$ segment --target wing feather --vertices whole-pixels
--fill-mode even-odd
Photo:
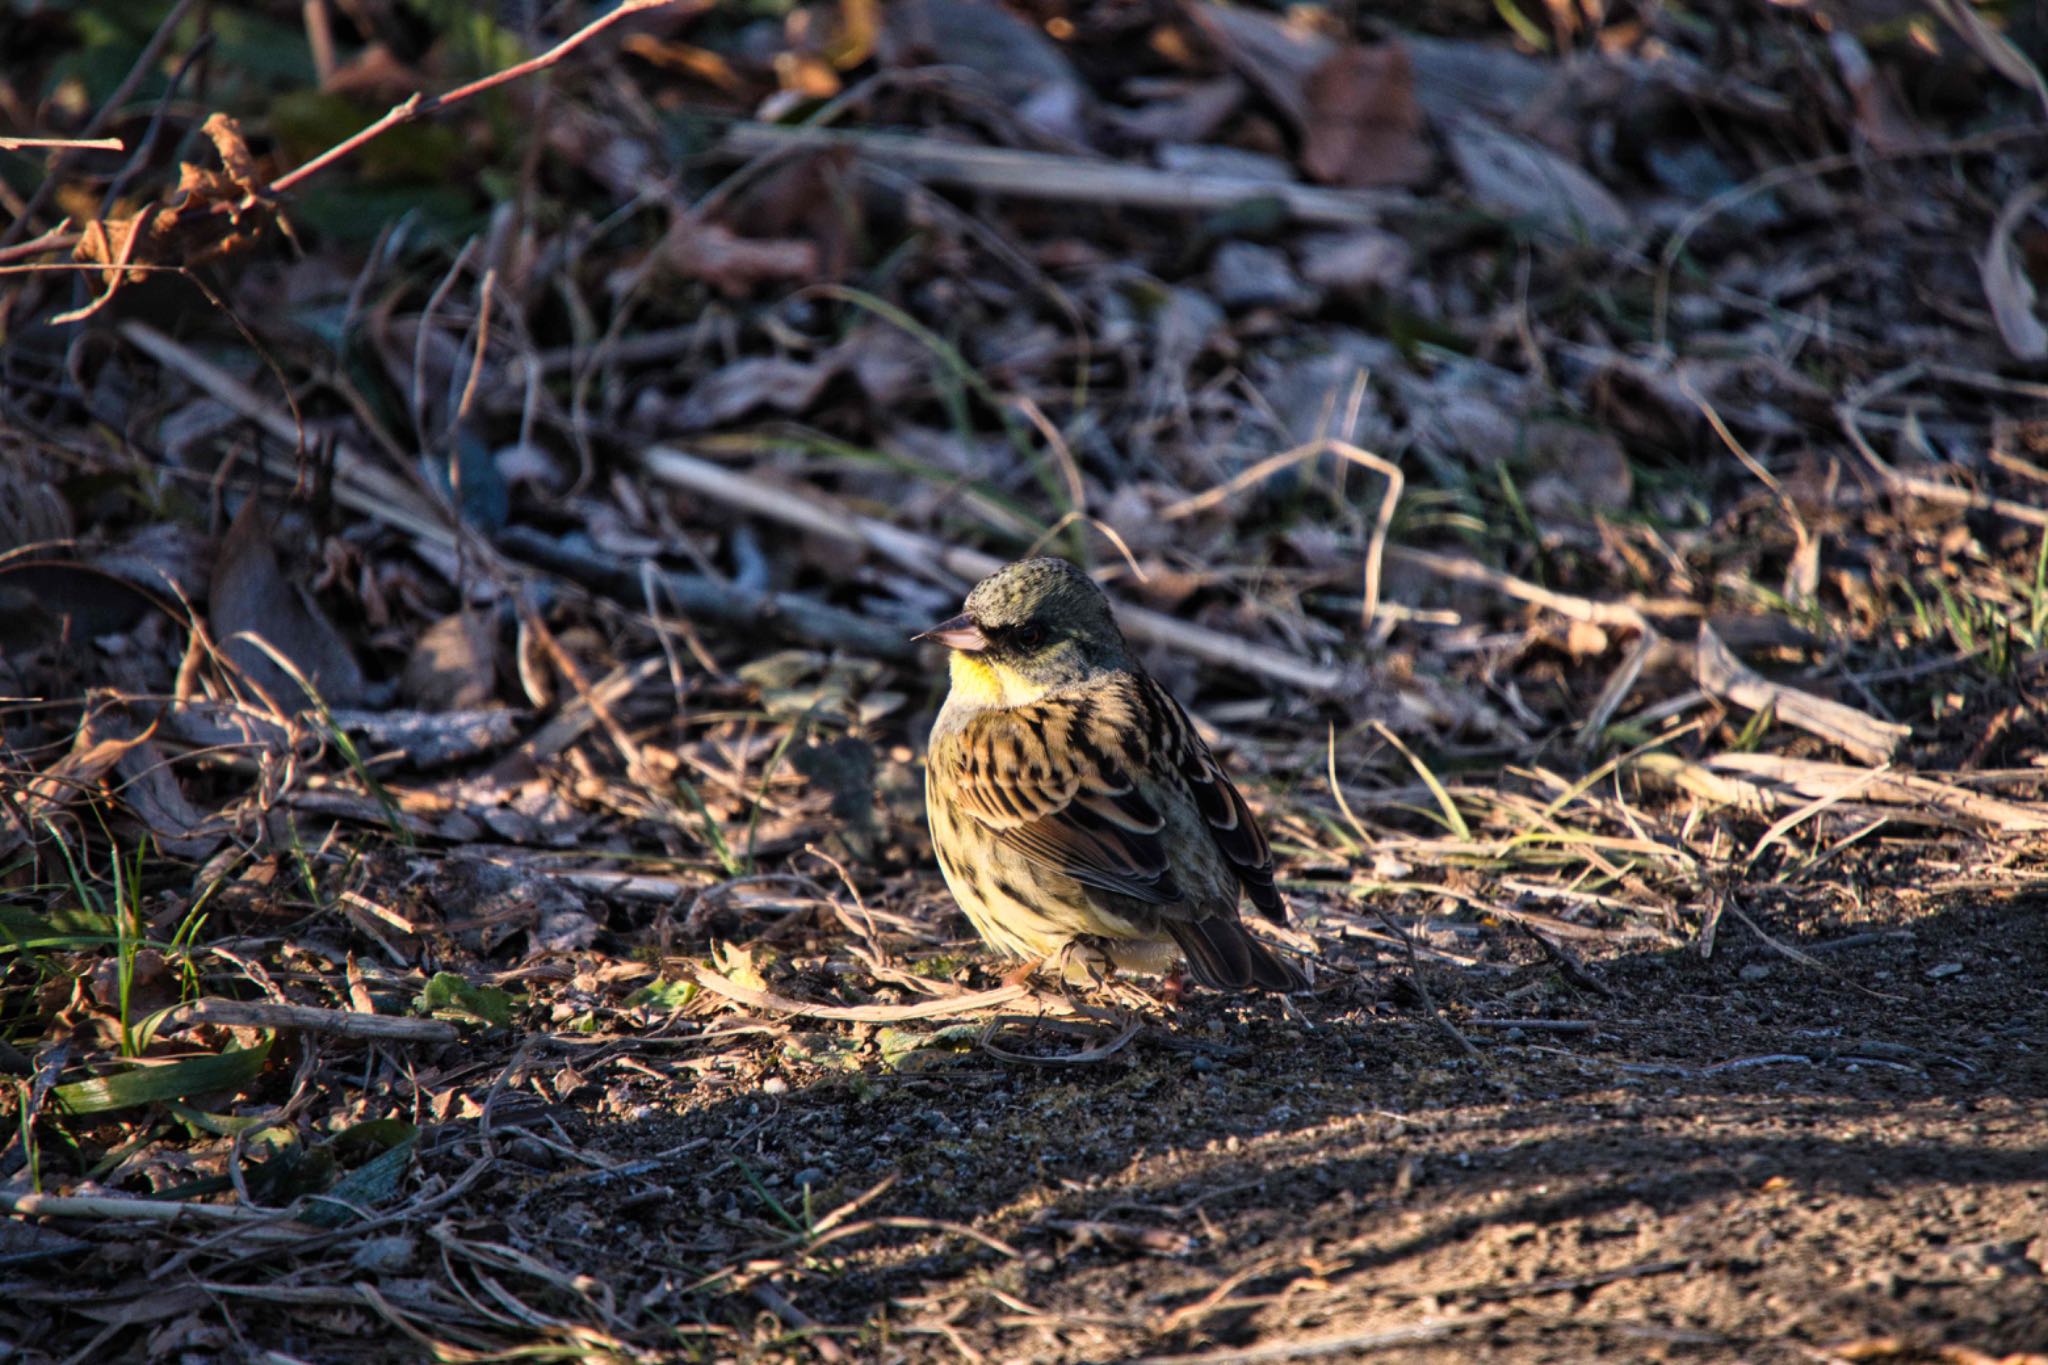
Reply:
[[[1184,896],[1171,874],[1165,841],[1166,818],[1138,788],[1130,773],[1146,761],[1145,751],[1132,752],[1114,720],[1086,698],[1053,698],[1029,706],[984,712],[970,722],[953,752],[952,790],[960,805],[1002,842],[1028,858],[1094,888],[1155,905],[1174,904]]]
[[[1252,902],[1270,922],[1285,924],[1286,908],[1275,883],[1271,847],[1243,797],[1194,728],[1186,714],[1173,697],[1148,676],[1143,679],[1149,709],[1156,718],[1160,734],[1158,744],[1169,765],[1180,773],[1215,841]]]

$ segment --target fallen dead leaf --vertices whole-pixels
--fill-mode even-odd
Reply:
[[[489,616],[459,610],[430,625],[419,637],[407,662],[400,684],[401,695],[424,709],[441,711],[473,709],[487,704],[495,693],[498,633]]]
[[[1632,217],[1617,198],[1582,168],[1538,143],[1475,119],[1457,119],[1449,133],[1452,155],[1476,202],[1509,219],[1524,220],[1542,232],[1572,240],[1612,238],[1628,232]]]
[[[253,497],[245,502],[223,539],[209,594],[208,615],[211,631],[227,661],[277,705],[293,711],[309,701],[298,684],[252,637],[262,639],[311,683],[328,706],[357,705],[365,696],[365,679],[344,638],[311,598],[287,580],[271,540],[269,525]]]
[[[1328,183],[1359,187],[1417,184],[1429,171],[1432,157],[1422,135],[1422,112],[1416,101],[1414,70],[1405,47],[1396,41],[1375,46],[1342,48],[1316,68],[1306,82],[1308,131],[1302,154],[1302,166],[1313,178]]]
[[[1878,154],[1896,153],[1919,145],[1926,140],[1895,97],[1861,43],[1849,32],[1838,30],[1829,35],[1829,46],[1854,105],[1855,129]]]
[[[929,62],[974,71],[1025,124],[1065,141],[1081,141],[1090,96],[1061,49],[1036,26],[991,0],[901,0],[886,7],[886,25],[879,50],[887,64],[901,66]]]
[[[808,362],[780,357],[758,357],[739,360],[705,377],[675,404],[670,419],[681,431],[703,430],[728,424],[760,409],[795,415],[807,410],[838,371],[837,359],[830,354]]]
[[[104,267],[105,291],[91,303],[49,319],[54,325],[77,321],[97,313],[123,285],[144,278],[148,267],[191,267],[246,249],[272,226],[283,222],[233,118],[217,111],[207,119],[201,131],[212,141],[223,165],[218,171],[187,162],[181,166],[179,183],[162,203],[146,205],[129,216],[87,222],[73,251],[74,261]]]
[[[1346,233],[1305,235],[1297,244],[1302,276],[1310,283],[1326,289],[1388,288],[1407,278],[1413,270],[1416,256],[1404,238],[1394,232],[1368,228]]]
[[[760,283],[776,281],[815,282],[820,276],[820,253],[815,242],[795,239],[754,239],[740,236],[728,228],[693,217],[683,217],[671,229],[659,250],[664,263],[683,277],[706,282],[729,297],[743,297]]]

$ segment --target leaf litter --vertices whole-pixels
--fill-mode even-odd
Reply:
[[[1302,1355],[2026,1360],[2045,1338],[2040,1147],[2048,559],[2037,298],[2042,130],[2031,30],[1990,8],[1770,7],[1713,25],[1668,7],[1444,7],[1421,33],[1335,7],[643,4],[549,15],[156,0],[103,25],[58,10],[0,17],[0,326],[0,995],[13,1121],[0,1159],[2,1330],[24,1360],[263,1349],[300,1357],[1284,1359]],[[997,562],[1044,549],[1083,558],[1267,822],[1316,990],[1290,1002],[1004,982],[932,875],[916,758],[941,685],[908,638]]]

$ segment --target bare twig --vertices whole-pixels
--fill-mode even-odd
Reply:
[[[282,194],[360,149],[394,127],[410,123],[503,84],[549,68],[607,28],[630,15],[683,2],[679,0],[624,0],[616,7],[539,55],[498,71],[440,96],[412,95],[371,124],[270,184],[270,194]]]
[[[2048,529],[2048,509],[1993,496],[1920,476],[1902,473],[1877,453],[1859,426],[1860,407],[1854,401],[1838,405],[1837,412],[1844,431],[1859,454],[1893,494],[1946,506],[1975,511],[1987,511],[2027,525]]]
[[[1331,189],[1221,175],[1168,171],[1112,161],[996,147],[974,146],[896,133],[793,129],[758,123],[737,123],[729,129],[718,150],[737,160],[804,151],[846,149],[920,180],[993,193],[1061,202],[1098,203],[1175,212],[1212,212],[1254,201],[1275,201],[1297,222],[1327,226],[1373,225],[1390,212],[1414,207],[1415,201],[1407,195]]]
[[[1537,1032],[1564,1033],[1586,1033],[1594,1031],[1599,1025],[1591,1021],[1542,1019],[1538,1018],[1490,1018],[1475,1017],[1464,1020],[1468,1027]]]
[[[1348,441],[1326,438],[1306,443],[1259,461],[1222,484],[1161,509],[1160,520],[1174,521],[1219,505],[1235,493],[1259,483],[1281,471],[1328,452],[1384,476],[1386,483],[1367,546],[1363,575],[1362,627],[1370,631],[1379,602],[1383,560],[1391,522],[1405,485],[1405,476],[1397,465]]]
[[[125,145],[120,138],[85,138],[73,139],[0,136],[0,150],[47,149],[82,150],[104,150],[119,151],[124,149]]]
[[[187,1201],[136,1199],[95,1196],[60,1196],[37,1193],[25,1193],[12,1195],[0,1194],[0,1210],[24,1217],[61,1217],[108,1221],[283,1224],[289,1220],[280,1211],[233,1205],[201,1204]],[[293,1235],[302,1236],[310,1229],[300,1226]]]
[[[296,1029],[372,1040],[452,1044],[460,1036],[455,1026],[444,1021],[373,1014],[275,1003],[204,999],[176,1008],[164,1021],[163,1028],[200,1024]]]
[[[1486,566],[1472,558],[1404,547],[1392,547],[1390,557],[1430,570],[1442,577],[1488,587],[1570,618],[1602,626],[1632,628],[1646,632],[1655,632],[1647,616],[1637,607],[1624,603],[1603,602],[1550,590]]]
[[[1002,561],[978,551],[944,545],[911,531],[823,505],[818,494],[800,495],[669,446],[650,448],[642,457],[648,470],[660,479],[764,519],[802,529],[832,543],[867,549],[934,581],[980,579],[1002,567]],[[1312,692],[1335,693],[1344,689],[1348,675],[1342,670],[1141,608],[1125,605],[1118,608],[1117,619],[1130,637]]]
[[[1381,906],[1374,905],[1373,909],[1382,924],[1403,946],[1406,951],[1411,981],[1429,1016],[1457,1045],[1466,1056],[1476,1062],[1481,1060],[1479,1052],[1459,1029],[1440,1012],[1422,976],[1413,940],[1407,931],[1396,923]]]
[[[1395,1328],[1368,1332],[1348,1331],[1316,1336],[1293,1336],[1248,1347],[1229,1347],[1203,1353],[1140,1357],[1133,1365],[1262,1365],[1267,1363],[1322,1358],[1356,1359],[1367,1353],[1438,1342],[1469,1330],[1485,1330],[1503,1321],[1501,1314],[1484,1314],[1458,1318],[1431,1320]]]
[[[96,111],[80,134],[82,142],[94,139],[124,104],[146,74],[154,70],[160,55],[195,4],[197,0],[178,0],[160,22],[120,83]],[[67,150],[60,153],[21,211],[4,232],[0,232],[0,246],[12,245],[28,229],[37,214],[63,183],[63,173],[68,167],[71,153]]]

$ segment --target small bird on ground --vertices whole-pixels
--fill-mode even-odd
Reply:
[[[978,584],[966,598],[963,613],[919,635],[950,648],[950,690],[932,730],[927,765],[927,805],[937,858],[951,892],[985,941],[1000,953],[1036,964],[1053,957],[1067,978],[1100,977],[1111,967],[1163,973],[1183,954],[1195,979],[1214,989],[1293,991],[1308,985],[1303,973],[1248,934],[1238,916],[1241,891],[1274,923],[1285,922],[1269,846],[1247,805],[1177,704],[1133,659],[1102,590],[1083,572],[1060,558],[1042,557],[1011,564]]]

